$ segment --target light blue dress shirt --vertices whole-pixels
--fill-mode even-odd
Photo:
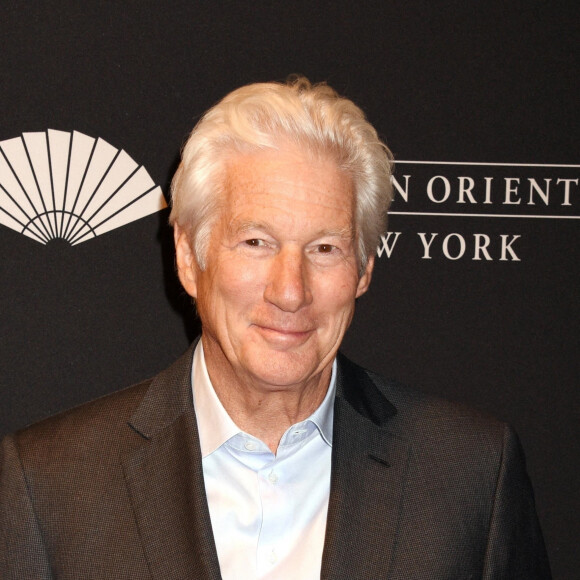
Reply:
[[[289,428],[284,434],[275,456],[264,442],[240,430],[231,419],[218,398],[209,378],[200,340],[194,354],[192,374],[193,395],[200,437],[203,471],[212,525],[223,580],[314,580],[320,577],[330,486],[333,410],[336,376],[336,360],[333,365],[330,386],[323,402],[309,418]]]

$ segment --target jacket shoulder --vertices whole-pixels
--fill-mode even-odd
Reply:
[[[24,464],[31,462],[48,465],[56,460],[65,461],[83,455],[91,455],[104,448],[110,447],[112,442],[118,439],[119,433],[127,431],[130,418],[139,406],[151,384],[152,378],[142,382],[112,393],[42,420],[16,432],[11,436]]]
[[[60,451],[64,457],[74,457],[76,449],[79,453],[89,454],[93,451],[101,455],[103,449],[125,446],[131,446],[131,441],[139,442],[149,434],[139,428],[144,424],[163,425],[173,420],[188,404],[191,389],[189,380],[193,345],[178,360],[154,377],[99,398],[48,418],[16,432],[12,437],[15,444],[21,453],[36,454],[40,460],[44,454],[49,457]]]
[[[344,374],[356,387],[367,393],[374,391],[373,398],[375,408],[380,397],[389,402],[393,410],[383,423],[390,432],[421,445],[446,444],[453,445],[462,443],[466,445],[470,443],[479,446],[483,443],[485,447],[501,448],[506,432],[511,430],[506,424],[489,415],[460,402],[453,402],[408,386],[396,381],[386,379],[380,375],[364,368],[341,356],[340,364]]]

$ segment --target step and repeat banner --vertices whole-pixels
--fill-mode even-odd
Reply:
[[[467,403],[513,424],[523,441],[555,578],[569,580],[577,573],[576,550],[579,527],[579,301],[580,151],[578,7],[574,3],[386,2],[74,2],[5,2],[1,8],[0,160],[0,435],[152,375],[173,361],[200,332],[193,308],[175,277],[171,230],[167,225],[168,186],[178,161],[180,147],[200,115],[230,90],[253,81],[284,80],[289,73],[303,73],[313,81],[325,81],[360,105],[396,155],[395,198],[388,227],[377,249],[376,269],[370,292],[361,298],[343,349],[355,361],[382,374],[438,395]]]

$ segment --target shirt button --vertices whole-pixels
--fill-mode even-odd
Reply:
[[[245,449],[249,451],[253,451],[254,450],[256,446],[254,442],[250,441],[246,441],[244,445]]]
[[[269,560],[271,564],[275,564],[276,563],[278,558],[276,552],[273,548],[270,554],[269,559]]]
[[[268,476],[268,480],[272,483],[276,483],[278,480],[278,475],[273,471],[271,471]]]

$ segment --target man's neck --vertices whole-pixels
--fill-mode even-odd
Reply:
[[[332,373],[332,363],[328,365],[318,374],[303,383],[279,386],[265,384],[258,381],[253,377],[237,375],[230,364],[221,358],[226,358],[221,351],[216,353],[210,344],[203,342],[207,371],[213,387],[223,407],[237,426],[242,430],[262,440],[275,454],[283,435],[289,427],[309,417],[320,406],[328,390]]]

